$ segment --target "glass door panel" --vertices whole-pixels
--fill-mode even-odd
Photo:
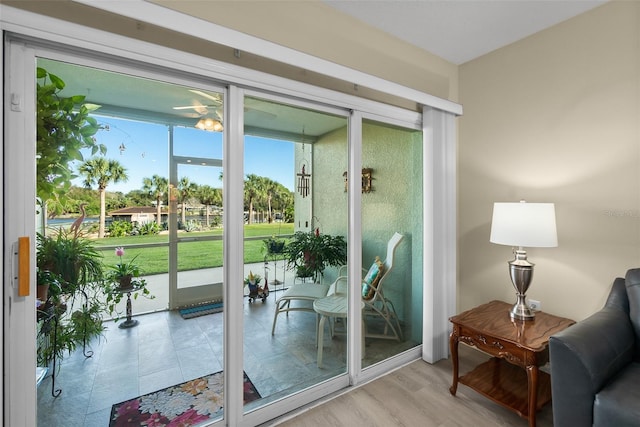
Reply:
[[[244,407],[248,410],[290,395],[346,372],[347,364],[346,310],[324,321],[324,338],[319,348],[317,341],[317,314],[314,310],[314,301],[338,292],[331,285],[338,275],[338,266],[346,264],[346,245],[348,225],[347,204],[342,175],[347,167],[348,147],[347,118],[336,114],[255,97],[245,97],[244,154],[245,266],[244,331],[244,370],[263,398]],[[348,290],[342,286],[339,291],[345,308]],[[327,264],[314,264],[321,259],[327,260]],[[318,357],[321,353],[322,363],[319,367]],[[279,306],[275,301],[284,297]]]
[[[69,162],[69,170],[78,177],[72,177],[68,192],[62,184],[56,188],[58,196],[41,202],[50,206],[49,215],[59,208],[50,202],[67,201],[63,209],[72,213],[72,220],[59,219],[57,229],[70,227],[80,215],[81,205],[88,214],[77,237],[101,253],[100,259],[106,270],[120,262],[136,262],[154,299],[131,295],[133,323],[124,323],[126,294],[118,306],[119,320],[115,323],[107,309],[96,314],[105,339],[88,336],[86,342],[79,341],[72,322],[84,304],[105,303],[105,287],[95,294],[70,299],[66,311],[55,308],[38,316],[37,343],[40,369],[44,376],[37,387],[38,425],[108,425],[110,421],[121,424],[131,417],[141,421],[166,423],[173,409],[166,406],[162,416],[148,412],[125,413],[139,404],[143,406],[168,387],[181,387],[190,381],[223,371],[223,313],[210,314],[207,319],[187,320],[178,310],[164,311],[187,301],[196,304],[216,296],[211,287],[221,283],[211,271],[221,267],[221,135],[194,128],[200,118],[217,117],[222,97],[213,92],[194,91],[185,86],[146,78],[39,58],[37,64],[66,83],[60,97],[85,95],[85,102],[101,106],[92,115],[101,128],[95,135],[96,143],[104,145],[106,153],[83,150],[84,161]],[[124,167],[127,179],[109,180],[106,186],[106,220],[104,237],[96,224],[101,208],[98,184],[85,184],[81,164],[94,157],[107,159]],[[222,418],[222,398],[208,408],[215,418]],[[39,231],[55,237],[56,230],[46,227],[43,213]],[[68,353],[63,346],[63,340],[75,339],[75,351]],[[205,382],[217,392],[221,390],[214,379],[189,384],[200,386]],[[63,147],[39,147],[50,155]],[[124,247],[123,259],[118,258],[116,247]],[[183,272],[196,277],[179,278]],[[35,185],[48,185],[46,180]],[[127,401],[132,404],[114,406]]]
[[[422,238],[423,234],[422,215],[423,199],[422,176],[422,136],[420,131],[403,128],[363,119],[362,158],[362,268],[368,272],[363,283],[362,296],[365,306],[363,319],[367,349],[362,367],[369,366],[422,343]],[[380,266],[381,273],[375,274],[377,258],[381,261]]]
[[[185,155],[172,155],[172,162],[175,166],[171,175],[171,212],[170,217],[173,228],[170,233],[172,246],[176,248],[176,289],[172,303],[173,307],[181,307],[211,303],[222,303],[222,267],[222,240],[223,230],[221,221],[222,203],[222,158],[198,157],[197,155],[216,155],[221,157],[222,134],[196,130],[179,128],[174,131],[174,152],[181,152]],[[186,145],[186,140],[192,145]]]

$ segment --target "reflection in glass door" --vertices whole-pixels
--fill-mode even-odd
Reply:
[[[175,175],[171,173],[170,188],[170,263],[177,267],[170,270],[175,278],[175,287],[172,287],[171,307],[175,308],[222,301],[222,229],[221,225],[222,193],[220,177],[222,172],[221,160],[181,156],[173,156],[172,160],[175,167]]]
[[[223,95],[219,93],[189,90],[209,101],[207,105],[181,105],[173,108],[191,110],[194,115],[193,126],[171,126],[170,132],[169,209],[170,261],[170,309],[222,301],[222,236],[223,232],[222,215],[222,155],[223,127],[222,123]]]

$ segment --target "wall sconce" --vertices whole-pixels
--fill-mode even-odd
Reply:
[[[361,183],[362,193],[369,193],[373,191],[372,182],[373,179],[372,174],[373,168],[362,168],[362,174]],[[346,171],[343,173],[344,183],[344,192],[348,192],[348,174]]]
[[[373,191],[372,184],[372,169],[370,168],[363,168],[362,171],[362,192],[364,193],[368,193],[372,191]]]

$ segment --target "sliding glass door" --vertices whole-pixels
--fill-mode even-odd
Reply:
[[[138,404],[135,417],[158,417],[149,400],[179,388],[216,404],[199,406],[198,417],[205,411],[211,417],[199,421],[255,425],[347,386],[370,368],[421,345],[423,231],[420,213],[424,205],[422,135],[415,127],[416,113],[388,122],[378,113],[369,120],[353,106],[337,107],[321,101],[264,92],[144,64],[122,64],[115,58],[97,60],[44,51],[33,56],[66,83],[65,94],[86,96],[84,101],[101,106],[93,116],[102,129],[95,136],[97,144],[106,144],[107,156],[122,163],[130,179],[107,184],[105,236],[94,233],[97,204],[87,206],[86,239],[97,248],[106,270],[123,261],[137,263],[153,299],[136,290],[120,289],[119,313],[103,313],[106,340],[90,339],[53,366],[39,387],[24,392],[37,397],[39,425],[61,424],[73,414],[73,422],[106,425]],[[69,228],[80,215],[84,197],[99,199],[100,188],[87,189],[80,178],[73,178],[66,195],[75,201],[64,208]],[[33,132],[15,139],[25,143],[8,152],[21,171],[32,169],[37,159],[25,147],[34,152]],[[23,310],[33,321],[27,332],[29,344],[18,344],[28,353],[36,340],[35,331],[53,338],[50,325],[36,323],[34,295],[25,299],[31,308]],[[28,206],[31,219],[36,213],[32,198],[26,202],[13,192],[7,203]],[[378,283],[361,281],[378,256]],[[168,417],[173,406],[158,411],[168,420],[193,414],[192,407]],[[15,66],[14,76],[37,74]],[[68,164],[74,175],[83,160]],[[35,384],[31,371],[20,381]],[[381,283],[377,297],[367,293]],[[128,315],[136,321],[120,327]],[[103,303],[113,293],[104,288]],[[75,311],[55,320],[69,320]],[[88,158],[99,153],[82,152]]]
[[[374,120],[363,120],[362,147],[362,266],[369,274],[365,274],[362,293],[364,303],[363,318],[367,351],[363,366],[367,367],[420,345],[422,341],[422,285],[423,227],[422,216],[424,195],[423,180],[422,131],[396,126]]]
[[[70,115],[82,110],[82,103],[96,106],[86,123],[94,123],[98,131],[90,136],[98,150],[57,140],[59,145],[48,145],[39,138],[36,148],[38,156],[54,156],[68,175],[52,175],[38,162],[37,193],[52,196],[40,199],[39,232],[53,244],[37,246],[37,269],[59,278],[56,286],[50,286],[52,298],[42,298],[35,316],[37,361],[42,377],[38,383],[38,425],[121,425],[135,419],[141,422],[177,422],[181,419],[216,420],[223,419],[224,332],[222,310],[198,311],[207,303],[222,303],[223,287],[222,163],[222,127],[207,127],[208,119],[222,116],[222,89],[194,89],[188,80],[177,81],[166,76],[140,77],[91,66],[40,58],[39,62],[38,97],[53,102],[77,101]],[[73,282],[53,265],[40,262],[55,243],[62,249],[73,247],[89,249],[104,277],[92,276],[91,281]],[[193,392],[191,403],[202,405],[203,396],[219,396],[217,403],[205,404],[196,416],[185,407],[180,411],[170,404],[160,405],[156,400],[187,389]],[[111,272],[126,266],[134,273],[133,284],[126,288],[112,280]],[[93,317],[92,329],[78,327],[78,320],[85,312]],[[56,257],[79,260],[80,255],[64,253]],[[43,121],[46,111],[37,110],[39,121]],[[44,92],[55,85],[54,94]]]
[[[347,165],[348,149],[346,112],[262,95],[244,97],[244,159],[245,259],[254,258],[253,254],[260,253],[259,262],[247,262],[245,266],[243,314],[244,372],[260,392],[262,399],[247,406],[247,410],[293,395],[329,379],[347,373],[347,338],[345,325],[348,312],[336,313],[327,321],[322,321],[324,335],[318,331],[318,317],[322,314],[314,303],[338,292],[330,285],[335,281],[340,266],[347,264],[346,251],[348,210],[342,175]],[[331,261],[327,256],[334,248],[330,243],[336,237],[342,255]],[[345,309],[348,295],[346,288],[341,290]]]

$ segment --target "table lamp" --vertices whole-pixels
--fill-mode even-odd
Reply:
[[[515,259],[508,263],[511,280],[516,291],[517,301],[510,311],[511,318],[522,320],[534,320],[534,314],[526,303],[526,293],[531,283],[534,265],[528,261],[525,247],[557,247],[557,236],[555,216],[555,207],[553,203],[528,203],[522,201],[518,203],[494,203],[491,229],[490,242],[514,247]]]

